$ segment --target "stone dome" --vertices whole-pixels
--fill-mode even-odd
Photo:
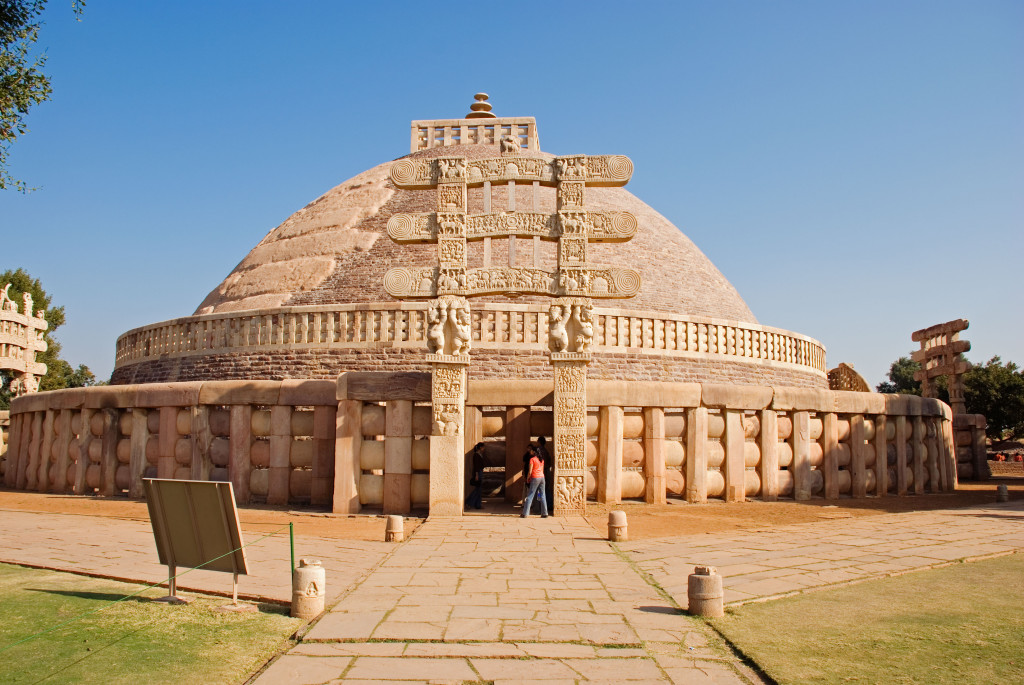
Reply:
[[[245,378],[329,378],[348,370],[426,370],[425,302],[395,300],[385,289],[385,273],[392,268],[437,265],[437,245],[396,243],[387,235],[388,220],[396,214],[434,212],[438,190],[398,188],[389,175],[395,160],[374,167],[329,190],[270,231],[196,309],[193,316],[135,329],[119,337],[113,383]],[[590,244],[589,262],[639,270],[641,289],[632,299],[594,301],[597,327],[590,377],[629,380],[676,380],[827,387],[823,348],[814,339],[760,325],[733,286],[689,238],[651,207],[620,187],[587,187],[586,208],[592,211],[630,212],[637,220],[637,235],[627,242]],[[471,298],[474,339],[470,372],[484,377],[551,378],[546,352],[546,297],[493,295]],[[556,211],[556,189],[547,185],[519,183],[467,190],[468,214],[519,208],[550,215]],[[467,267],[488,263],[531,265],[552,272],[557,268],[556,243],[520,238],[468,242]],[[401,160],[417,160],[458,156],[470,160],[497,157],[499,146],[493,134],[489,143],[431,139]],[[534,120],[466,119],[412,123],[415,149],[417,124],[429,124],[427,131],[471,123]],[[533,127],[531,140],[517,155],[549,161],[555,157],[539,150]]]
[[[332,188],[271,231],[200,304],[194,314],[207,314],[273,307],[386,301],[392,299],[384,289],[384,273],[393,266],[425,266],[437,259],[435,245],[403,245],[390,241],[386,229],[388,219],[396,213],[428,212],[434,208],[436,190],[397,189],[388,177],[393,161],[381,164]],[[664,217],[623,188],[590,188],[587,192],[587,207],[607,211],[628,211],[638,218],[639,229],[635,238],[625,243],[591,245],[592,262],[628,265],[641,271],[642,285],[639,295],[627,301],[627,308],[752,323],[758,322],[733,286],[690,239]],[[469,159],[496,156],[496,145],[461,145],[456,153]],[[555,188],[540,187],[539,212],[555,213]],[[403,158],[420,159],[454,155],[451,148],[440,147],[413,153]],[[469,213],[483,211],[482,191],[470,188]],[[532,202],[533,187],[517,186],[517,207]],[[493,188],[495,206],[507,206],[506,186]],[[495,261],[507,260],[507,245],[492,247]],[[555,257],[553,245],[548,244],[544,262],[553,268]],[[552,159],[553,155],[524,151],[521,155]],[[472,301],[509,301],[504,297],[481,297]],[[514,301],[544,301],[540,298],[519,297]]]

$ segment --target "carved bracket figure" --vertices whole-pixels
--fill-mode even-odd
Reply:
[[[471,314],[469,304],[464,298],[452,296],[443,296],[430,303],[427,312],[427,340],[429,352],[436,355],[447,355],[464,356],[469,354],[471,347]]]

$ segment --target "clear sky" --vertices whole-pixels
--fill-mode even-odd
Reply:
[[[911,331],[960,316],[971,320],[972,362],[998,354],[1024,365],[1024,2],[976,0],[796,1],[422,3],[91,0],[78,24],[67,0],[51,0],[38,43],[48,54],[55,95],[29,115],[30,132],[11,148],[10,171],[39,189],[29,195],[0,191],[0,269],[24,267],[67,309],[67,323],[57,335],[71,364],[85,363],[102,379],[111,374],[116,336],[137,326],[188,315],[268,231],[321,193],[364,170],[408,152],[410,119],[462,117],[476,91],[489,92],[497,115],[537,117],[542,148],[551,153],[628,154],[636,167],[628,189],[666,216],[696,243],[735,285],[761,323],[810,335],[826,345],[828,364],[853,363],[872,385],[882,380],[890,362],[914,348]]]

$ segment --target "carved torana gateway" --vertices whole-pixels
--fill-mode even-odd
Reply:
[[[46,364],[36,361],[36,355],[49,347],[43,335],[49,325],[44,318],[45,310],[32,311],[33,303],[32,296],[28,293],[23,293],[21,311],[8,294],[12,284],[7,284],[0,292],[0,369],[12,372],[13,378],[11,386],[12,393],[15,397],[37,391],[40,378],[46,374],[47,368]]]
[[[588,186],[623,187],[633,174],[629,157],[573,155],[544,159],[521,157],[522,139],[514,134],[498,137],[500,155],[472,160],[456,155],[428,160],[401,159],[391,167],[390,178],[398,188],[436,188],[436,208],[432,213],[397,213],[387,222],[388,235],[396,242],[437,243],[437,263],[416,269],[394,268],[385,273],[386,292],[397,298],[431,298],[427,316],[428,361],[432,364],[432,434],[430,441],[430,509],[432,515],[461,515],[465,384],[471,344],[471,317],[467,297],[490,294],[549,296],[553,299],[547,313],[549,358],[554,370],[554,510],[560,514],[584,514],[586,506],[586,372],[594,336],[593,298],[629,298],[640,292],[640,273],[635,269],[593,264],[588,260],[588,243],[629,241],[637,232],[637,219],[629,212],[588,211],[584,196]],[[556,187],[556,213],[537,212],[536,191],[533,208],[518,208],[515,185]],[[490,119],[492,132],[524,124],[536,135],[532,119],[501,120],[490,113],[485,94],[478,94],[470,116],[463,122],[442,122],[454,126],[472,126],[474,119]],[[490,261],[490,241],[496,238],[508,240],[508,265],[493,266]],[[557,242],[557,267],[551,272],[540,267],[540,243]],[[471,187],[483,188],[484,213],[468,214],[467,191]],[[493,185],[507,185],[507,208],[492,212],[491,191]],[[483,264],[470,268],[467,242],[484,241]],[[533,242],[533,253],[530,265],[516,264],[518,240]],[[432,131],[443,127],[418,121]]]

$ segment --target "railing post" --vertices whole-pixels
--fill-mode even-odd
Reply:
[[[793,463],[792,467],[794,482],[793,496],[795,501],[803,501],[811,499],[812,491],[810,456],[810,422],[809,411],[793,411],[792,416],[792,432],[790,437],[793,455]]]
[[[411,508],[411,488],[412,412],[413,403],[409,400],[388,400],[386,404],[385,423],[385,456],[383,506],[383,514],[407,514]]]
[[[875,452],[876,496],[883,497],[888,494],[888,462],[887,435],[888,423],[886,414],[877,414],[875,418],[875,427],[874,448]]]
[[[759,442],[761,456],[760,469],[761,491],[761,497],[763,501],[777,501],[779,492],[778,477],[779,468],[777,447],[779,442],[778,429],[778,419],[776,410],[766,409],[759,412],[760,423]]]
[[[743,423],[743,415],[741,411],[726,408],[722,412],[725,423],[725,432],[723,438],[723,445],[725,453],[724,472],[726,502],[745,502],[745,433]]]
[[[707,462],[708,416],[707,408],[703,407],[687,408],[686,415],[686,484],[687,501],[691,503],[705,503],[707,499]]]
[[[600,503],[621,503],[621,484],[624,414],[623,408],[619,406],[602,406],[599,411],[598,469],[597,474],[597,498]]]
[[[664,407],[645,407],[643,411],[644,425],[643,447],[645,456],[644,465],[645,487],[645,502],[653,504],[662,504],[666,503],[665,448],[665,428]]]
[[[360,450],[362,442],[362,400],[340,399],[336,415],[334,459],[334,479],[332,511],[336,513],[358,513],[361,507],[358,495],[358,484],[360,473]]]
[[[830,500],[836,500],[839,496],[838,469],[838,415],[833,412],[827,412],[822,416],[823,426],[822,439],[823,457],[823,470],[825,499]]]
[[[229,478],[232,483],[237,504],[249,504],[250,494],[251,449],[252,437],[252,405],[231,405],[229,420],[229,462],[228,466]]]

